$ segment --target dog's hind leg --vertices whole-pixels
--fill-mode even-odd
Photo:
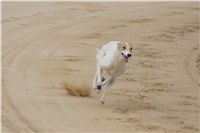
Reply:
[[[97,74],[96,72],[93,80],[93,84],[92,88],[95,89],[96,89],[97,85]]]
[[[103,105],[104,104],[104,100],[106,95],[110,89],[110,88],[114,83],[115,79],[113,78],[111,78],[106,87],[106,89],[102,95],[100,99],[100,101]]]
[[[97,74],[96,72],[93,80],[93,84],[92,88],[95,89],[96,89],[97,85]],[[102,78],[101,79],[102,85],[104,81],[105,82],[106,79],[101,75]],[[102,75],[102,70],[101,73]]]
[[[102,72],[101,68],[97,66],[97,91],[100,92],[101,91],[102,83]]]

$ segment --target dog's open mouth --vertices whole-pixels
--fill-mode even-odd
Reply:
[[[123,56],[123,60],[126,62],[128,62],[128,57],[124,55]]]

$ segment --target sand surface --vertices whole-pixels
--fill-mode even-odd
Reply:
[[[158,133],[167,132],[175,132],[192,133],[199,132],[199,89],[198,78],[200,71],[200,58],[198,58],[199,32],[199,11],[198,2],[156,2],[102,3],[98,2],[90,3],[51,2],[41,3],[22,3],[2,2],[2,124],[3,132],[35,132],[48,133],[109,132],[148,132]],[[92,81],[95,71],[95,61],[96,49],[111,40],[115,40],[128,41],[133,43],[133,48],[134,56],[129,62],[128,70],[117,81],[106,98],[106,102],[103,106],[99,102],[100,95],[93,89],[90,97],[77,97],[69,95],[63,86],[63,82],[70,82],[74,84],[81,84],[92,85]]]

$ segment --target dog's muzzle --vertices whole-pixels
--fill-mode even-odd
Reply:
[[[126,62],[128,62],[129,57],[131,57],[131,54],[128,54],[127,56],[122,53],[122,60]]]

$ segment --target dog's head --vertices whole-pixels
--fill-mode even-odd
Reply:
[[[131,44],[127,42],[118,42],[118,49],[121,54],[122,58],[121,59],[126,62],[128,62],[128,60],[132,55],[132,50],[133,52]]]

